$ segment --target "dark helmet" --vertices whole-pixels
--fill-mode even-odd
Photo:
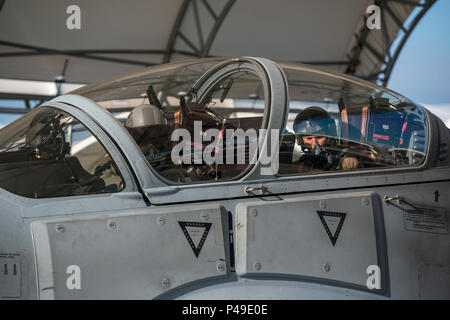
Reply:
[[[156,106],[148,104],[143,104],[133,109],[126,121],[124,126],[130,133],[137,143],[139,145],[143,145],[150,143],[157,147],[160,147],[167,143],[170,128],[162,111]]]
[[[337,135],[337,131],[335,122],[328,112],[319,107],[313,106],[305,109],[297,115],[294,121],[293,128],[294,131],[297,136],[297,142],[302,148],[304,152],[312,152],[311,148],[308,148],[303,142],[302,136],[309,136],[311,135],[324,136],[328,137],[327,144],[328,144],[335,140]],[[315,150],[316,155],[321,151],[318,145],[319,150]]]

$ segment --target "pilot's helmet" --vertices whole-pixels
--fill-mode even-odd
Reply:
[[[311,151],[303,142],[302,136],[309,136],[313,135],[318,136],[327,136],[327,145],[334,141],[337,135],[337,131],[335,122],[328,112],[321,108],[316,106],[312,106],[305,109],[297,115],[294,121],[293,129],[297,137],[297,143],[301,146],[303,151]]]
[[[128,130],[139,146],[144,146],[151,144],[157,148],[167,145],[170,128],[167,124],[167,121],[162,111],[156,106],[149,104],[144,104],[137,107],[135,107],[129,115],[125,123],[125,128]]]

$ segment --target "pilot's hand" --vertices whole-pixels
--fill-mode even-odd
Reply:
[[[375,149],[363,148],[361,148],[357,150],[357,154],[362,157],[373,162],[377,161],[378,153]]]
[[[356,158],[350,157],[346,157],[342,159],[340,167],[343,169],[341,170],[348,170],[355,169],[359,167],[359,162]]]

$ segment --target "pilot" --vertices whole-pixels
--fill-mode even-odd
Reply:
[[[349,170],[358,168],[360,165],[358,160],[353,157],[346,156],[338,150],[337,132],[336,125],[334,121],[325,110],[319,107],[312,106],[305,109],[297,115],[294,121],[293,128],[296,135],[296,142],[302,147],[302,153],[298,161],[297,171],[301,173],[307,173],[337,170]]]
[[[172,147],[170,139],[170,127],[167,123],[167,119],[161,110],[156,106],[149,104],[143,104],[133,109],[129,115],[125,123],[125,127],[134,139],[149,163],[159,174],[168,179],[173,181],[178,182],[182,179],[183,174],[180,174],[180,168],[171,161],[171,151]]]

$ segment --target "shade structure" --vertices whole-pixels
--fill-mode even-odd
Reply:
[[[37,1],[21,0],[0,0],[0,78],[73,83],[85,84],[125,73],[141,70],[145,67],[178,60],[216,56],[257,56],[282,61],[301,62],[320,66],[326,69],[351,74],[386,85],[393,67],[404,44],[416,25],[436,0],[235,0],[77,0],[41,0]],[[17,92],[5,85],[0,88],[0,98],[45,98],[62,92],[57,90],[53,93]],[[368,29],[365,21],[376,12],[367,9],[372,5],[378,5],[381,29]],[[68,25],[77,13],[69,7],[74,4],[79,7],[80,29],[70,29]]]

